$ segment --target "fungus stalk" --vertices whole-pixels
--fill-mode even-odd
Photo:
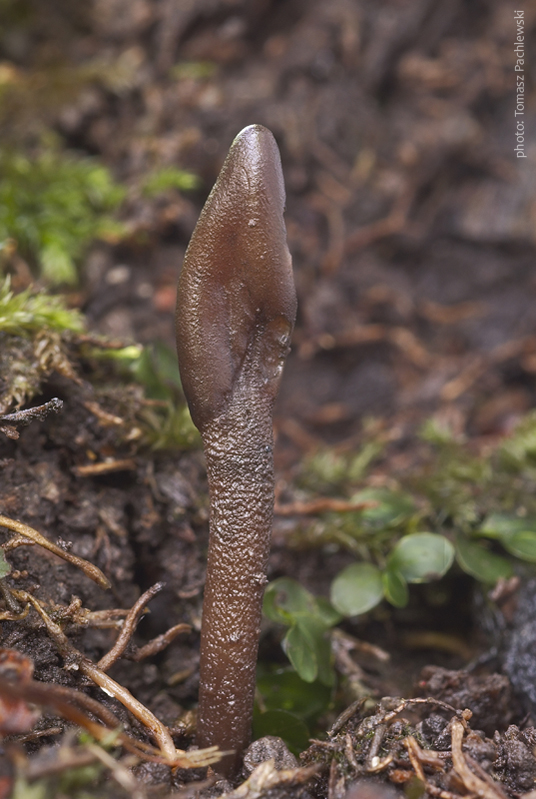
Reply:
[[[182,383],[193,419],[203,438],[210,494],[210,534],[201,637],[199,711],[196,742],[202,747],[217,745],[224,751],[234,751],[215,767],[228,777],[237,772],[243,751],[250,741],[256,666],[266,568],[270,544],[274,496],[272,412],[295,319],[296,297],[283,217],[285,194],[279,153],[273,135],[260,125],[246,127],[235,139],[215,185],[203,209],[187,251],[179,281],[177,311],[177,342]]]

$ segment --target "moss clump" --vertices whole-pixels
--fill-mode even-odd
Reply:
[[[27,289],[18,293],[12,292],[10,278],[6,277],[0,284],[0,333],[21,336],[46,330],[59,333],[69,331],[80,333],[84,330],[84,323],[81,314],[76,310],[67,308],[64,299],[60,296],[53,296],[42,291],[37,292],[32,289]]]
[[[0,152],[0,241],[14,240],[22,255],[37,265],[44,278],[51,284],[73,284],[77,281],[76,263],[92,240],[118,234],[121,228],[111,215],[125,197],[125,189],[115,182],[106,168],[90,158],[78,158],[71,154],[50,148],[32,158],[23,151],[3,148]]]
[[[83,318],[77,310],[68,310],[62,297],[35,291],[31,288],[17,294],[11,290],[9,276],[0,285],[0,413],[5,414],[13,407],[20,407],[38,394],[42,383],[54,371],[76,380],[75,373],[69,357],[67,344],[71,337],[84,331]]]
[[[182,392],[175,354],[162,343],[146,348],[136,345],[112,349],[104,339],[101,345],[95,338],[89,344],[83,317],[78,311],[68,309],[62,297],[29,288],[17,294],[11,290],[9,277],[0,284],[0,416],[29,403],[42,392],[44,384],[54,372],[81,386],[78,374],[83,368],[85,379],[94,387],[93,391],[85,384],[86,400],[104,404],[106,411],[121,422],[116,427],[115,444],[128,443],[129,448],[174,449],[189,449],[200,445],[199,435],[191,420]]]

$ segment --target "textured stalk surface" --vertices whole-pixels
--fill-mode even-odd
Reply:
[[[203,611],[200,669],[201,677],[197,743],[203,747],[217,744],[222,750],[235,750],[215,769],[229,776],[237,772],[244,747],[249,743],[255,684],[255,672],[266,565],[270,543],[274,490],[272,411],[289,345],[296,312],[296,297],[283,217],[285,194],[279,152],[271,132],[255,124],[238,134],[203,210],[187,250],[179,282],[176,323],[181,379],[193,420],[202,434],[206,456],[211,505],[209,553]]]
[[[199,712],[197,742],[202,747],[218,744],[223,751],[234,750],[234,754],[215,767],[226,774],[236,773],[241,754],[250,741],[255,685],[255,674],[267,559],[269,554],[272,523],[274,482],[272,449],[273,443],[271,409],[266,409],[262,415],[245,401],[225,422],[210,424],[203,434],[211,499],[209,554],[204,599],[201,645]]]

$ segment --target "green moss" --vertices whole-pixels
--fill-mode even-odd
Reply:
[[[170,166],[156,170],[148,175],[142,180],[141,185],[142,192],[148,197],[153,197],[158,195],[171,189],[176,189],[182,191],[190,191],[199,187],[200,183],[199,179],[195,174]]]
[[[32,157],[22,151],[4,148],[0,150],[0,241],[14,240],[23,255],[37,265],[44,278],[51,284],[74,284],[77,279],[76,264],[93,239],[118,233],[118,225],[111,215],[125,196],[125,189],[115,183],[107,169],[92,159],[81,158],[51,148]]]
[[[144,399],[139,404],[136,414],[136,418],[142,429],[141,442],[155,450],[172,449],[189,449],[201,446],[200,436],[192,421],[183,395],[175,351],[162,342],[157,342],[147,347],[130,347],[118,351],[104,349],[99,352],[92,351],[94,357],[113,362],[126,379],[134,382],[143,388]]]
[[[59,332],[71,331],[79,333],[83,331],[85,326],[81,314],[76,310],[67,308],[63,297],[51,295],[42,291],[37,291],[30,289],[17,293],[12,292],[9,276],[0,281],[0,332],[12,335],[23,336],[32,333],[41,333],[45,330]]]
[[[362,447],[358,452],[350,453],[340,453],[327,448],[316,451],[313,455],[306,459],[298,477],[299,486],[309,491],[333,495],[346,490],[350,485],[354,485],[362,479],[371,465],[381,454],[385,445],[380,435],[365,441]]]
[[[72,337],[83,332],[85,328],[82,316],[78,311],[68,309],[63,298],[59,296],[52,296],[42,291],[36,291],[30,288],[17,294],[11,290],[9,277],[0,282],[0,413],[6,413],[13,407],[21,407],[39,393],[41,386],[54,370],[69,377],[74,377],[74,370],[67,350]]]
[[[201,445],[199,435],[191,420],[182,392],[175,352],[161,343],[145,348],[138,345],[130,345],[120,349],[111,349],[104,339],[101,346],[85,344],[85,326],[83,317],[78,311],[67,309],[63,298],[30,288],[17,294],[11,290],[9,277],[0,284],[0,415],[31,402],[54,371],[74,381],[78,381],[77,373],[83,363],[87,378],[95,387],[96,399],[102,400],[109,412],[125,420],[125,424],[117,429],[117,444],[121,445],[122,437],[141,447],[156,449],[187,449]]]

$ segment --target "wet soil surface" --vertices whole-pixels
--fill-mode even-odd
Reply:
[[[396,433],[394,453],[411,453],[416,429],[431,414],[446,418],[459,431],[479,441],[506,434],[536,402],[535,152],[534,75],[526,68],[526,158],[514,157],[514,10],[506,3],[308,1],[176,0],[96,0],[85,8],[45,3],[36,12],[40,23],[3,42],[4,57],[28,68],[59,58],[78,66],[101,57],[122,67],[122,80],[90,83],[50,112],[50,120],[72,148],[101,156],[118,178],[134,186],[140,173],[171,164],[199,174],[203,188],[186,196],[172,191],[150,200],[132,189],[123,212],[131,233],[121,245],[98,244],[87,254],[78,301],[95,331],[126,341],[172,343],[176,277],[196,218],[234,136],[246,124],[259,123],[271,128],[280,146],[287,188],[287,224],[299,298],[299,317],[276,411],[276,464],[282,491],[290,489],[296,463],[322,443],[357,449],[364,417],[379,417]],[[37,598],[79,653],[96,663],[112,646],[118,630],[80,622],[79,607],[95,612],[130,607],[150,585],[165,582],[111,675],[176,732],[175,743],[186,748],[191,731],[183,715],[196,704],[199,626],[208,528],[208,501],[202,452],[150,453],[118,435],[95,408],[124,416],[124,400],[52,373],[34,402],[62,397],[64,411],[23,430],[18,441],[0,439],[1,513],[38,530],[58,545],[99,567],[113,586],[106,592],[71,564],[39,546],[22,545],[9,550],[10,585]],[[501,626],[514,628],[499,642],[483,635],[467,582],[452,588],[459,601],[439,622],[440,631],[466,637],[471,653],[402,650],[400,626],[431,627],[431,610],[418,594],[410,609],[346,623],[346,633],[377,644],[393,656],[389,664],[373,660],[359,665],[373,696],[431,696],[441,704],[399,706],[398,699],[354,709],[343,721],[326,720],[324,740],[311,746],[298,765],[282,757],[283,771],[256,772],[240,795],[349,797],[415,790],[448,799],[458,796],[515,796],[532,791],[536,777],[534,713],[534,588],[528,585]],[[78,689],[112,709],[132,738],[150,742],[146,728],[81,674],[44,625],[35,606],[25,611],[24,593],[5,606],[0,645],[32,661],[35,681]],[[350,556],[288,548],[288,521],[277,517],[268,579],[290,574],[316,593],[323,593]],[[184,783],[206,774],[147,764],[138,768],[139,790],[189,793]],[[40,718],[24,746],[29,758],[54,744],[65,723],[50,714]],[[165,649],[140,663],[129,659],[139,647],[182,622],[191,626]],[[524,35],[536,53],[536,12],[526,3]],[[260,653],[282,658],[274,631],[266,629]],[[118,467],[100,474],[81,469],[110,457]],[[230,793],[233,786],[215,785],[204,790]],[[267,758],[253,751],[252,764]]]

